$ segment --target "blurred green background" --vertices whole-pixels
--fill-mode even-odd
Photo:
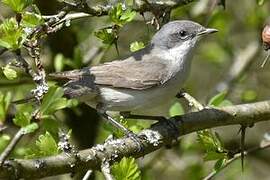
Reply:
[[[261,64],[267,53],[263,50],[261,40],[261,32],[264,26],[269,21],[270,4],[268,0],[263,1],[250,0],[226,1],[225,8],[218,4],[218,0],[200,0],[175,9],[171,12],[171,20],[186,19],[192,20],[208,27],[217,28],[219,32],[202,40],[196,51],[192,65],[192,71],[184,89],[203,104],[206,105],[210,98],[226,89],[228,93],[226,99],[235,104],[254,102],[269,99],[270,77],[270,62],[261,68]],[[134,20],[121,28],[118,41],[119,55],[113,45],[109,47],[103,44],[93,33],[99,29],[108,26],[110,22],[107,16],[85,18],[72,21],[70,26],[66,27],[54,34],[49,35],[42,43],[42,52],[41,59],[47,72],[60,71],[90,66],[124,57],[130,54],[130,44],[136,40],[147,44],[156,30],[150,25],[146,25],[143,17],[137,13]],[[214,161],[203,161],[204,151],[197,141],[196,133],[182,137],[178,144],[169,149],[161,149],[137,160],[142,173],[142,179],[151,180],[201,179],[213,170]],[[88,148],[97,143],[102,143],[110,133],[110,128],[101,121],[94,110],[82,103],[75,107],[59,111],[55,114],[58,126],[63,126],[67,129],[72,129],[72,142],[79,149]],[[241,173],[241,164],[238,159],[218,175],[216,179],[236,180],[241,179],[270,179],[270,151],[267,149],[262,151],[250,154],[245,161],[245,171]],[[22,74],[17,80],[9,81],[0,72],[0,91],[4,93],[11,92],[13,100],[23,98],[34,86],[30,78]],[[257,147],[270,129],[270,122],[262,122],[247,130],[246,143],[246,148]],[[239,126],[230,126],[213,129],[218,132],[224,142],[226,149],[233,150],[238,149],[240,137],[238,133]],[[59,8],[55,0],[35,1],[43,15],[56,14]],[[39,133],[35,135],[29,135],[22,140],[13,155],[15,157],[22,157],[25,152],[24,147],[28,145],[30,141],[34,143]],[[8,7],[0,2],[0,21],[15,14]],[[247,60],[249,61],[240,76],[226,87],[226,83],[232,74],[237,72]],[[11,107],[3,124],[12,127],[12,118],[17,107]],[[177,105],[174,110],[175,114],[182,113],[182,107],[186,113],[191,110],[185,101],[181,100],[182,106]],[[9,52],[0,56],[0,66],[3,66],[13,58]],[[130,124],[136,124],[135,129],[139,127],[148,127],[150,123],[131,121]],[[0,137],[0,148],[3,149],[10,136]],[[68,175],[48,178],[49,179],[73,179]],[[102,175],[97,171],[91,179],[103,179]],[[145,13],[145,19],[149,21],[153,17],[151,13]],[[88,3],[94,5],[108,2],[100,1],[92,1]],[[17,128],[8,128],[7,134],[13,134]],[[40,133],[44,133],[44,129],[39,129]],[[54,130],[52,131],[53,136],[57,136]]]

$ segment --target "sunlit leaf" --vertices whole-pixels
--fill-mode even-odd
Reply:
[[[242,93],[241,98],[242,100],[246,102],[248,102],[255,101],[257,98],[257,92],[253,90],[246,90]]]
[[[220,159],[215,163],[214,167],[215,171],[219,171],[223,166],[226,162],[228,160],[226,158],[222,158]]]
[[[114,43],[115,42],[117,38],[117,34],[110,28],[103,28],[105,29],[101,29],[95,32],[94,35],[101,40],[102,40],[102,43],[110,45]]]
[[[57,54],[54,58],[54,67],[57,73],[58,72],[59,72],[63,70],[65,63],[65,59],[63,55],[64,54]]]
[[[0,152],[2,152],[6,146],[7,146],[11,139],[11,137],[7,134],[1,134],[0,137]]]
[[[40,109],[41,114],[44,115],[49,115],[55,112],[56,111],[64,108],[67,107],[68,103],[67,99],[63,97],[64,93],[63,89],[59,87],[53,86],[54,87],[50,87],[48,93],[44,96]]]
[[[27,12],[26,12],[22,14],[22,18],[21,25],[25,27],[29,27],[32,28],[37,26],[43,23],[44,23],[44,21],[41,15],[31,13]]]
[[[136,14],[136,12],[127,7],[120,3],[117,4],[117,5],[112,8],[109,12],[109,16],[112,22],[119,26],[122,26],[127,23],[131,21],[132,21]]]
[[[13,18],[9,19],[6,19],[0,26],[0,46],[2,46],[8,49],[12,49],[13,50],[20,48],[21,46],[25,40],[26,36],[26,34],[21,27],[18,27],[18,25],[15,19]]]
[[[39,127],[37,123],[32,123],[28,125],[27,125],[22,128],[22,130],[24,134],[28,134],[36,131]]]
[[[41,135],[39,136],[37,141],[36,142],[36,146],[38,149],[40,155],[44,156],[55,155],[59,153],[58,147],[56,142],[52,136],[49,132],[47,132],[43,135]]]
[[[13,119],[14,124],[18,125],[16,126],[24,127],[28,125],[29,123],[30,125],[31,118],[31,114],[27,112],[18,112],[20,113],[16,113],[15,117]]]
[[[141,178],[141,173],[136,162],[135,158],[130,157],[128,158],[124,157],[120,162],[114,164],[111,169],[113,176],[115,179],[128,180],[140,180]]]
[[[0,121],[1,123],[5,121],[6,115],[12,98],[11,92],[6,92],[8,93],[4,94],[0,91]]]
[[[224,92],[221,92],[218,94],[214,96],[209,100],[208,105],[216,107],[220,107],[229,105],[233,105],[232,104],[229,100],[225,99],[226,95],[227,95],[227,91],[222,91]]]
[[[145,47],[145,46],[143,42],[134,41],[136,42],[131,43],[130,46],[130,51],[133,52],[137,51]]]
[[[33,0],[2,0],[2,2],[10,7],[13,11],[17,12],[21,12],[27,7],[33,3]]]
[[[3,73],[7,79],[12,80],[16,79],[17,77],[17,72],[8,65],[7,65],[3,67],[2,66]]]
[[[177,102],[173,104],[170,108],[169,112],[170,116],[173,116],[180,115],[184,114],[184,110],[182,106],[179,102]]]
[[[257,0],[257,4],[260,6],[262,6],[263,5],[265,1],[263,0]]]

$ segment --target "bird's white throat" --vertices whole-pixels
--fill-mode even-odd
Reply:
[[[180,71],[186,71],[188,72],[190,67],[192,55],[192,50],[194,49],[195,43],[194,41],[185,41],[180,45],[172,48],[168,50],[164,50],[158,54],[159,57],[166,60],[167,61],[170,74],[170,77],[174,76]],[[186,68],[188,69],[183,69]]]

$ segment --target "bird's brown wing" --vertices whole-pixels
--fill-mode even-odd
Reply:
[[[106,63],[100,66],[95,66],[91,68],[91,74],[94,76],[95,80],[94,79],[95,84],[109,86],[118,88],[139,89],[145,89],[162,84],[165,81],[167,73],[167,68],[165,64],[161,60],[156,57],[149,59],[145,59],[142,61],[138,61],[130,58],[126,60],[122,61],[115,61],[108,63]]]
[[[115,61],[92,67],[91,68],[87,67],[79,70],[75,70],[56,73],[50,74],[51,77],[55,79],[67,81],[68,82],[64,85],[65,93],[68,97],[77,97],[89,94],[93,95],[98,93],[98,85],[107,86],[116,88],[137,89],[139,90],[146,89],[163,84],[166,80],[167,70],[167,66],[157,57],[150,58],[144,57],[140,60],[136,60],[133,56],[129,58],[121,61]]]

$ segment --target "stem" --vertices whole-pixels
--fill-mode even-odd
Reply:
[[[1,167],[8,156],[15,147],[19,141],[23,136],[24,134],[22,130],[20,129],[16,134],[8,145],[1,154],[0,157],[0,165]]]
[[[239,153],[237,154],[232,158],[227,161],[225,165],[223,165],[219,171],[214,171],[212,172],[204,178],[202,179],[205,180],[210,180],[214,178],[215,177],[233,162],[238,159],[241,158],[242,155],[241,154],[243,153]],[[244,156],[248,156],[247,155],[257,151],[260,151],[270,147],[270,142],[268,142],[260,146],[249,150],[244,152]]]

